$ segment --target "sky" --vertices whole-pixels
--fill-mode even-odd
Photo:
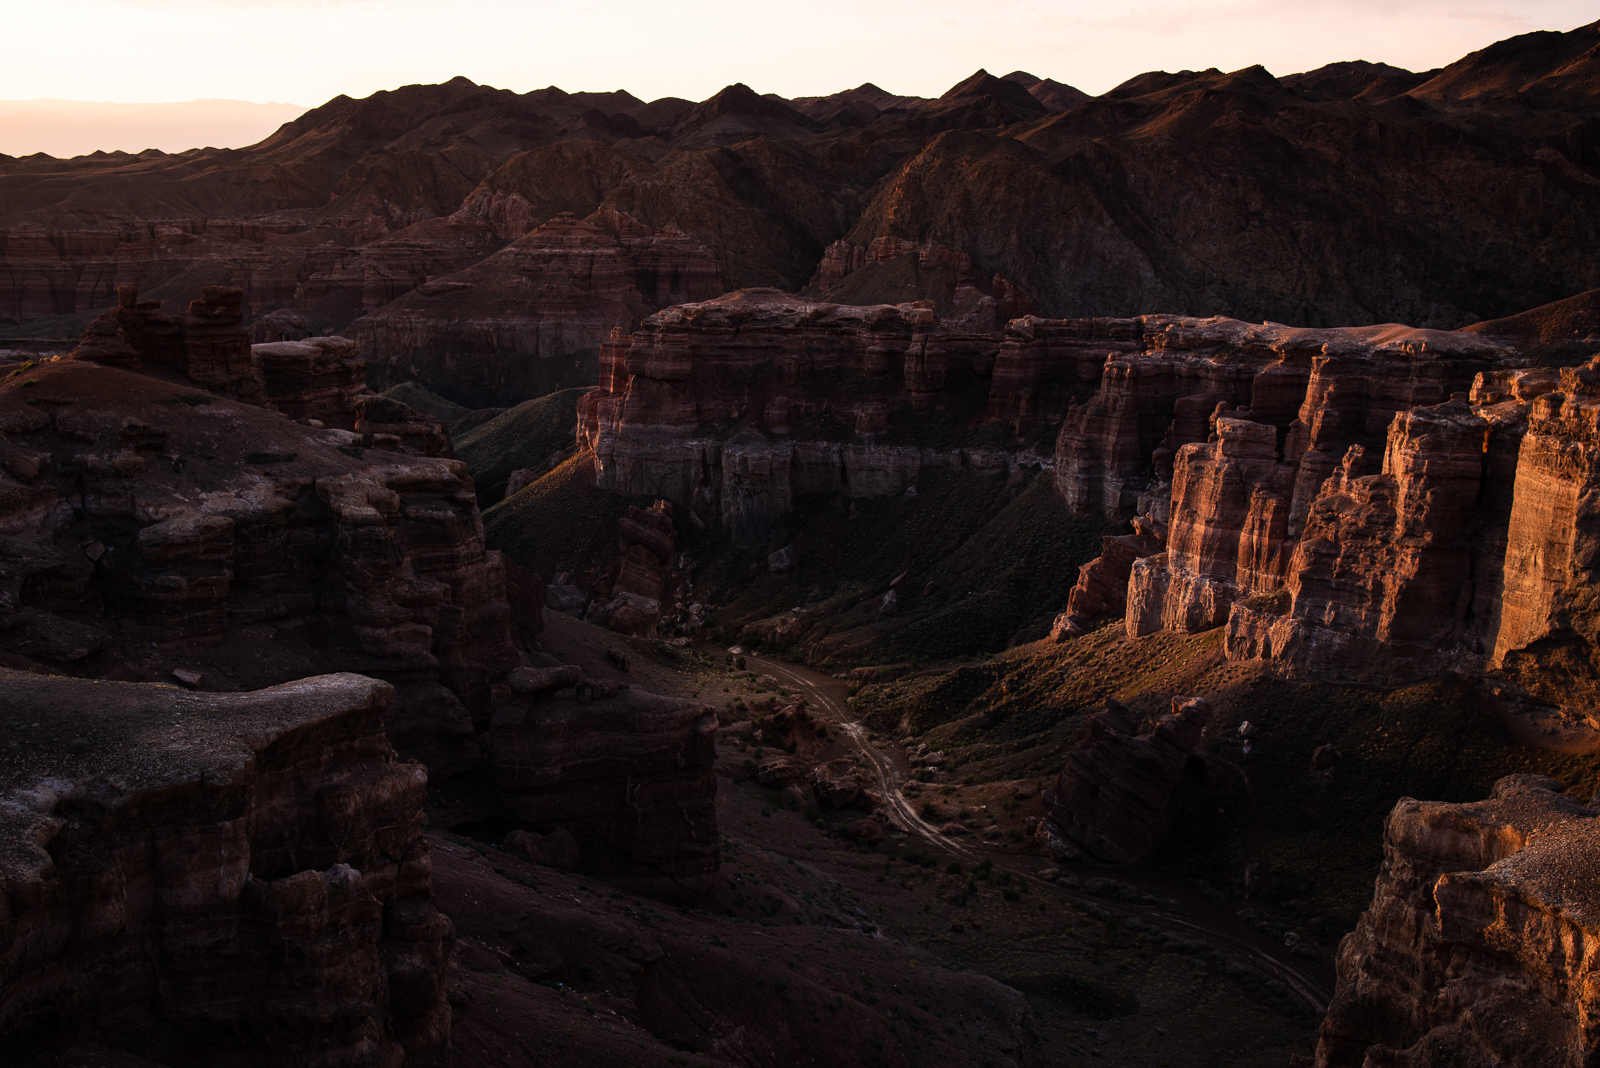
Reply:
[[[229,100],[314,106],[342,93],[357,97],[409,83],[442,82],[460,74],[480,83],[522,92],[554,84],[570,91],[625,89],[646,100],[669,95],[699,100],[736,81],[786,96],[823,95],[870,81],[891,92],[934,97],[980,67],[998,75],[1021,69],[1098,94],[1143,71],[1264,66],[1277,76],[1357,57],[1417,70],[1441,66],[1501,38],[1540,29],[1569,30],[1597,18],[1593,0],[1166,0],[1119,4],[1104,0],[810,0],[787,4],[724,0],[610,0],[586,3],[496,0],[0,0],[0,20],[12,45],[0,70],[0,151],[15,155],[39,134],[18,133],[13,102],[42,98],[129,103]],[[219,146],[271,131],[280,119],[258,110],[255,125],[217,126]],[[129,143],[103,148],[190,147],[138,142],[142,127],[127,115]]]

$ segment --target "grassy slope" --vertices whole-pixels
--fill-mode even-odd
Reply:
[[[752,558],[730,558],[711,584],[742,588],[717,614],[712,624],[807,662],[831,664],[933,659],[999,651],[1014,641],[1037,637],[1064,604],[1080,565],[1097,554],[1107,524],[1071,515],[1042,474],[1006,478],[969,472],[930,471],[917,480],[917,495],[856,502],[855,514],[833,500],[810,502],[797,516],[796,569],[788,574],[747,577]],[[892,578],[907,573],[896,589],[900,612],[880,619],[879,606]]]
[[[401,383],[383,391],[381,395],[406,405],[418,412],[438,418],[449,424],[453,424],[463,416],[469,414],[470,410],[434,393],[418,383],[408,381]]]
[[[591,454],[584,453],[571,457],[516,494],[484,512],[485,541],[489,548],[504,551],[511,559],[548,577],[560,571],[578,571],[604,555],[618,543],[618,523],[632,503],[649,503],[646,499],[630,500],[599,489],[595,486]]]
[[[551,453],[574,446],[577,401],[588,390],[576,387],[525,402],[502,412],[483,424],[458,434],[455,444],[456,456],[466,463],[476,482],[480,503],[486,507],[501,501],[509,475],[516,469],[527,468],[542,472]]]
[[[992,661],[865,687],[856,701],[870,724],[880,730],[924,737],[956,758],[956,778],[978,782],[1055,776],[1088,717],[1113,696],[1148,717],[1163,713],[1174,695],[1204,695],[1217,710],[1206,737],[1213,752],[1248,775],[1257,817],[1252,848],[1251,798],[1238,774],[1219,764],[1224,777],[1215,804],[1191,811],[1158,863],[1238,891],[1246,861],[1261,863],[1265,888],[1256,895],[1268,902],[1293,901],[1286,916],[1334,932],[1349,929],[1368,902],[1381,855],[1383,820],[1400,796],[1445,800],[1481,799],[1501,775],[1532,772],[1551,775],[1585,798],[1600,782],[1595,761],[1534,749],[1515,741],[1488,698],[1457,680],[1434,680],[1388,692],[1276,680],[1254,666],[1225,662],[1220,655],[1220,630],[1192,636],[1162,634],[1129,640],[1118,627],[1106,627],[1060,646],[1042,643],[1019,647]],[[1323,784],[1311,771],[1310,755],[1322,743],[1332,743],[1345,754],[1331,781]],[[1244,758],[1235,731],[1245,718],[1259,729],[1252,754]]]

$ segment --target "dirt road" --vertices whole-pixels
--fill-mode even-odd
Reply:
[[[906,833],[914,835],[945,852],[974,864],[992,851],[949,838],[918,815],[900,791],[906,776],[888,755],[872,744],[866,729],[850,710],[842,681],[794,664],[746,654],[749,666],[804,694],[813,713],[831,718],[873,768],[890,820]],[[1178,903],[1181,910],[1202,920],[1198,923],[1176,914],[1173,908],[1132,904],[1079,894],[1037,876],[1021,873],[1033,885],[1081,903],[1091,903],[1188,935],[1202,938],[1219,950],[1266,973],[1291,989],[1320,1015],[1326,1012],[1330,994],[1323,982],[1262,946],[1263,938],[1232,915],[1198,895]],[[1136,868],[1098,866],[1093,870],[1137,885],[1149,882],[1146,873]],[[1174,895],[1172,883],[1163,883],[1158,890],[1164,896]]]

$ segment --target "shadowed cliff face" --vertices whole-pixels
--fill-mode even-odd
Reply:
[[[80,1035],[166,1063],[175,1056],[261,1064],[354,1065],[448,1065],[451,1015],[443,987],[453,928],[434,908],[429,849],[422,835],[422,802],[428,776],[420,764],[399,762],[384,736],[383,712],[395,692],[387,683],[350,674],[322,676],[245,694],[195,695],[170,686],[103,683],[0,671],[8,729],[33,724],[23,746],[11,745],[0,764],[0,883],[7,901],[0,938],[0,1037],[9,1058]]]
[[[561,667],[532,642],[542,630],[543,581],[486,547],[473,483],[438,420],[364,388],[365,363],[354,343],[341,337],[249,345],[239,321],[239,290],[214,286],[183,318],[166,317],[128,291],[117,311],[101,316],[69,357],[12,368],[0,385],[0,657],[7,666],[100,679],[167,681],[214,692],[254,689],[324,672],[356,671],[394,684],[381,721],[397,750],[424,763],[437,785],[459,776],[479,783],[494,760],[483,745],[525,671]],[[499,757],[527,773],[502,778],[471,818],[507,818],[546,831],[571,825],[585,868],[630,871],[635,887],[695,899],[718,864],[709,751],[698,745],[703,705],[640,693],[591,693],[582,671],[568,666],[559,688],[597,707],[579,719],[609,726],[590,740],[632,736],[631,744],[597,761],[585,749],[585,733],[546,715],[520,725],[521,755]]]

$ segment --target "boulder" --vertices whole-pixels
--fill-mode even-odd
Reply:
[[[1090,859],[1112,863],[1135,863],[1148,859],[1161,847],[1174,823],[1204,787],[1205,775],[1201,736],[1211,711],[1203,699],[1174,697],[1171,712],[1160,719],[1149,733],[1139,735],[1134,715],[1125,707],[1109,699],[1105,710],[1090,717],[1084,733],[1043,804],[1044,829],[1052,856],[1059,860]]]

